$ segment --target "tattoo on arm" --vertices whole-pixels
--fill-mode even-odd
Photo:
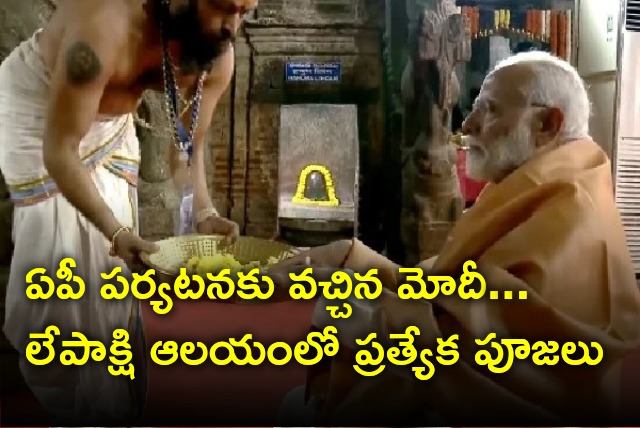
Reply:
[[[102,67],[98,57],[90,45],[84,42],[76,42],[67,50],[66,57],[66,75],[69,82],[75,84],[80,85],[89,83],[99,76]]]

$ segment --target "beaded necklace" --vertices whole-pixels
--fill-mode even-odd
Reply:
[[[182,158],[190,161],[193,149],[193,138],[197,124],[202,96],[202,89],[206,74],[204,71],[199,75],[193,97],[190,103],[192,105],[191,118],[191,126],[189,132],[186,130],[178,113],[179,109],[180,93],[178,89],[174,71],[174,63],[168,47],[168,35],[164,24],[168,21],[170,14],[170,0],[160,0],[160,15],[159,24],[163,48],[163,62],[162,64],[166,109],[169,121],[173,128],[174,134],[174,143]]]

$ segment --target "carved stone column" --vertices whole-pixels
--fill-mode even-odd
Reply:
[[[459,95],[459,86],[454,69],[457,62],[468,61],[471,55],[471,40],[465,18],[456,12],[455,4],[449,0],[435,0],[430,7],[423,9],[410,37],[412,53],[403,73],[401,88],[404,113],[402,163],[402,190],[401,235],[405,251],[405,263],[411,265],[437,254],[455,221],[460,217],[464,206],[456,171],[456,150],[449,142],[451,134],[451,110]]]
[[[140,176],[145,182],[152,183],[158,183],[166,181],[170,178],[169,160],[169,151],[173,134],[167,119],[164,104],[164,98],[163,94],[149,92],[144,95],[143,101],[138,111],[138,115],[151,127],[144,126],[141,122],[137,126],[137,134],[140,141],[141,153]]]

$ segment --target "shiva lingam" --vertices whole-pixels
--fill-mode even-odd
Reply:
[[[281,106],[278,163],[278,238],[292,245],[305,247],[325,244],[340,239],[349,239],[357,235],[358,219],[359,136],[357,125],[357,105],[297,104]]]
[[[294,204],[308,205],[322,207],[335,207],[341,204],[337,197],[332,176],[330,171],[327,167],[320,165],[307,165],[300,173],[297,188],[292,200]]]
[[[296,189],[291,198],[291,207],[294,211],[294,215],[280,218],[280,231],[287,240],[296,245],[308,246],[321,245],[325,240],[330,241],[341,238],[345,230],[350,230],[349,235],[353,234],[354,207],[345,206],[347,212],[341,212],[341,202],[338,198],[332,172],[326,165],[310,164],[301,169],[297,179]]]

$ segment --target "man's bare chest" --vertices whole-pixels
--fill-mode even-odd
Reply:
[[[130,113],[136,111],[140,104],[143,94],[147,91],[154,91],[160,93],[163,97],[165,93],[164,76],[162,71],[159,67],[158,69],[151,69],[129,79],[115,79],[107,85],[103,94],[100,105],[100,113],[114,115]],[[177,75],[176,78],[177,89],[182,97],[192,97],[197,83],[197,77],[194,75]]]

